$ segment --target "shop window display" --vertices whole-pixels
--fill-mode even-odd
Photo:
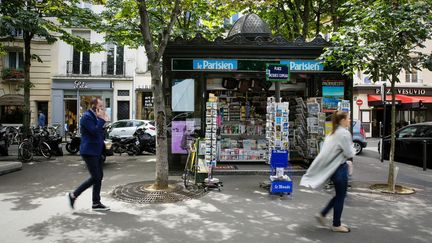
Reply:
[[[266,117],[269,113],[266,109],[267,99],[276,95],[274,89],[265,79],[249,78],[249,82],[245,82],[248,78],[244,76],[240,79],[230,78],[207,78],[207,94],[213,94],[218,98],[219,112],[221,119],[220,132],[218,138],[218,162],[266,162],[269,158],[269,140],[266,136]],[[281,102],[287,102],[289,111],[287,124],[288,128],[289,160],[294,162],[309,163],[319,152],[320,145],[325,136],[326,113],[338,109],[338,105],[344,94],[344,80],[333,78],[325,79],[323,88],[319,86],[313,86],[312,82],[307,82],[305,75],[292,74],[292,80],[288,83],[282,83],[280,92]],[[325,97],[318,97],[308,98],[308,94],[325,94]],[[275,131],[275,136],[281,133],[283,137],[282,131]],[[310,92],[312,90],[317,92]]]
[[[240,92],[226,90],[228,91],[214,91],[219,100],[219,111],[221,123],[220,127],[219,152],[219,161],[223,162],[238,161],[266,161],[267,156],[266,151],[267,146],[265,136],[265,113],[266,96],[245,96]]]
[[[23,106],[1,106],[1,110],[0,121],[2,123],[10,123],[12,124],[17,123],[21,123],[23,119]]]

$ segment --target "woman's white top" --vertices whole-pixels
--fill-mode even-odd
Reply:
[[[306,187],[317,188],[324,184],[334,173],[341,164],[345,163],[348,158],[352,158],[355,154],[352,144],[352,135],[347,129],[342,127],[338,127],[335,132],[335,133],[326,137],[320,152],[311,164],[309,168],[302,178],[301,177],[300,185]]]

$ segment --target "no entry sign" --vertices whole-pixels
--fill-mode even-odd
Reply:
[[[363,100],[359,99],[357,99],[356,103],[359,107],[360,106],[363,104]]]

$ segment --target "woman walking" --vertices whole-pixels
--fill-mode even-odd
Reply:
[[[327,136],[320,152],[311,165],[301,180],[300,185],[306,187],[317,188],[322,185],[330,178],[334,185],[336,194],[322,211],[315,216],[318,221],[321,225],[325,226],[325,218],[329,211],[333,208],[333,224],[331,228],[332,231],[346,233],[350,232],[350,228],[347,226],[341,223],[341,217],[348,185],[348,167],[347,160],[353,157],[354,153],[352,145],[352,134],[347,130],[350,125],[350,119],[348,113],[341,111],[335,111],[332,116],[332,121],[333,129],[331,135]]]

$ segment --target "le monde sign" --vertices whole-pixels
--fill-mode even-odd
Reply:
[[[428,96],[432,95],[432,91],[431,89],[417,88],[395,88],[396,94],[402,95],[413,96]],[[381,94],[381,90],[382,89],[378,88],[376,90],[375,88],[375,93],[380,95]],[[391,95],[391,89],[387,88],[389,89],[386,89],[386,93],[387,95]]]

